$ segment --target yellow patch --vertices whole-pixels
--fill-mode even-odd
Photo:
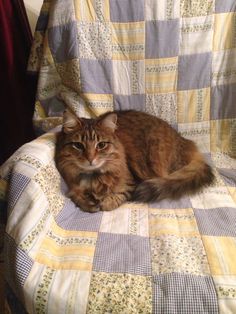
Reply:
[[[236,273],[236,239],[231,237],[218,237],[202,236],[203,243],[206,251],[212,275],[232,275]]]
[[[213,43],[213,50],[215,51],[228,49],[236,47],[236,43],[235,39],[236,35],[236,30],[235,26],[236,18],[236,14],[235,12],[227,13],[215,14],[215,24],[214,22],[215,27]]]
[[[112,35],[113,57],[112,55],[113,60],[143,60],[145,56],[145,22],[134,22],[132,23],[112,23]]]
[[[182,91],[178,91],[177,97],[178,105],[178,123],[187,123],[196,122],[209,121],[210,115],[210,88],[202,88],[204,89],[190,90]]]
[[[166,210],[160,209],[154,209],[150,208],[149,213],[149,227],[150,237],[156,237],[162,235],[173,235],[190,237],[199,236],[198,227],[194,215],[193,210],[189,208],[187,209],[170,209]]]
[[[78,1],[74,1],[75,11],[76,16],[77,20],[91,22],[99,20],[106,21],[110,21],[110,17],[109,0],[105,0],[101,1],[101,4],[98,8],[96,5],[96,1],[92,0],[83,1],[85,0],[80,0]]]
[[[177,71],[178,57],[174,57],[172,58],[151,59],[147,59],[145,64],[146,82],[146,93],[165,93],[172,92],[176,91],[177,87]]]
[[[84,270],[91,271],[97,236],[97,232],[77,231],[76,230],[70,231],[60,228],[54,221],[50,232],[46,235],[41,244],[38,252],[36,256],[35,260],[40,263],[48,266],[55,269],[69,269]]]

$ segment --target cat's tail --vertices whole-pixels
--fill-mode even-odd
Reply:
[[[166,198],[176,199],[186,194],[192,194],[197,192],[203,188],[211,184],[214,180],[214,175],[212,169],[204,160],[200,153],[196,152],[193,159],[188,164],[176,171],[164,177],[160,177],[147,180],[139,184],[134,193],[133,197],[134,201],[146,202],[157,201]]]

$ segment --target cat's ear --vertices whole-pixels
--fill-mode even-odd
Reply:
[[[73,113],[68,110],[65,110],[63,116],[63,132],[67,134],[72,132],[77,128],[82,126],[82,123],[80,119]]]
[[[113,133],[117,127],[117,115],[114,113],[110,113],[105,116],[105,117],[101,119],[100,124],[102,127],[110,129]]]

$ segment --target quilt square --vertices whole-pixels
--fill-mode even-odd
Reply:
[[[75,11],[73,1],[57,1],[57,2],[53,4],[53,18],[52,16],[49,18],[49,22],[48,26],[49,28],[70,23],[76,20],[75,13]]]
[[[211,88],[211,119],[213,120],[222,119],[236,119],[236,107],[235,103],[236,95],[236,82],[235,84],[215,86]]]
[[[212,58],[212,53],[201,53],[197,54],[193,54],[189,55],[179,56],[178,79],[178,90],[200,89],[210,86],[211,66]]]
[[[194,236],[198,236],[199,234],[197,224],[195,219],[194,214],[192,209],[176,209],[168,210],[149,208],[149,231],[150,237],[154,238],[163,235],[173,235],[189,237]]]
[[[80,59],[81,79],[81,83],[82,93],[90,93],[107,94],[111,94],[113,89],[112,63],[110,60],[96,60]]]
[[[60,227],[66,230],[92,231],[97,232],[95,231],[99,231],[100,226],[103,213],[101,212],[94,213],[94,216],[89,213],[81,211],[72,201],[68,199],[63,208],[57,216],[55,220]]]
[[[99,233],[98,240],[97,239],[96,249],[93,261],[93,271],[102,272],[123,273],[127,273],[146,276],[151,275],[151,266],[150,251],[149,238],[145,237],[138,236],[132,235],[114,234],[106,233]]]
[[[236,187],[236,171],[232,171],[232,169],[218,169],[218,171],[220,174],[223,180],[228,187],[230,186],[235,187]]]
[[[180,54],[183,55],[194,54],[199,53],[210,52],[212,49],[213,27],[213,16],[212,15],[208,16],[201,17],[183,18],[181,25],[180,48]]]
[[[125,204],[115,210],[103,213],[100,229],[99,231],[102,232],[120,234],[129,234],[138,236],[149,237],[148,209],[148,204],[125,203]]]
[[[159,1],[153,0],[146,0],[145,3],[145,13],[146,19],[147,21],[151,20],[167,20],[176,19],[180,17],[180,12],[179,8],[180,4],[180,0],[157,0]]]
[[[39,53],[42,53],[42,46],[43,40],[47,41],[48,44],[48,40],[47,39],[43,37],[44,33],[36,30],[34,34],[34,38],[32,43],[31,48],[30,56],[28,62],[27,71],[30,73],[35,73],[38,71],[41,64],[40,58],[39,57]],[[47,55],[48,50],[50,53],[49,55],[51,56],[51,52],[47,44],[47,48],[45,48],[45,50],[47,49],[47,52],[43,52]],[[45,56],[41,57],[43,58],[43,59],[47,57]],[[50,58],[52,61],[52,57]]]
[[[180,123],[178,125],[178,130],[179,132],[182,136],[195,142],[202,153],[209,153],[210,151],[210,123],[209,121],[202,121],[204,122]]]
[[[230,169],[236,170],[236,159],[234,158],[232,158],[228,155],[222,152],[213,152],[211,155],[212,160],[216,168],[221,168],[226,169],[230,171]]]
[[[17,289],[24,286],[26,280],[33,266],[33,261],[25,251],[18,247],[17,246],[14,239],[6,233],[5,232],[4,245],[4,262],[6,263],[7,267],[4,268],[5,271],[4,276],[5,278],[11,286],[16,287]]]
[[[31,180],[27,177],[19,173],[15,173],[17,172],[13,173],[11,179],[11,183],[9,187],[8,198],[8,210],[11,210],[15,205],[19,199],[22,194],[24,190],[27,186]]]
[[[114,95],[114,109],[117,110],[134,110],[143,111],[145,107],[145,95],[143,94],[141,95],[133,95],[129,96],[123,95]]]
[[[236,5],[235,0],[229,0],[225,1],[219,0],[215,0],[215,12],[218,13],[235,12],[236,10]]]
[[[41,75],[40,79],[38,83],[37,96],[40,100],[40,101],[47,100],[47,99],[55,97],[57,95],[59,86],[61,86],[61,79],[56,67],[56,62],[55,64],[51,64],[43,66],[42,67]],[[39,116],[44,117],[42,112],[38,112]],[[48,62],[45,60],[44,60],[44,61]],[[53,82],[53,83],[50,82],[54,81]]]
[[[144,0],[125,0],[119,1],[121,0],[110,0],[110,18],[112,22],[126,23],[131,22],[144,21]]]
[[[42,241],[35,257],[35,261],[42,264],[46,265],[51,268],[55,270],[57,269],[85,271],[91,271],[97,237],[97,232],[82,231],[72,230],[66,230],[62,228],[53,221],[50,228],[47,233],[44,237]]]
[[[234,48],[236,48],[236,40],[235,42],[236,33],[235,22],[236,14],[235,12],[232,12],[228,13],[223,13],[215,14],[214,31],[213,46],[213,50],[216,51],[229,49]]]
[[[203,275],[210,274],[207,258],[204,247],[201,240],[201,236],[192,236],[190,237],[178,236],[171,234],[173,235],[160,235],[150,239],[151,253],[152,271],[153,275],[163,274],[176,272],[177,273],[181,273],[199,275]]]
[[[27,293],[27,297],[25,301],[25,306],[26,304],[27,313],[31,312],[39,312],[41,311],[45,313],[48,309],[48,302],[49,292],[52,292],[54,277],[55,279],[56,270],[39,263],[34,262],[32,269],[24,285],[24,293]],[[32,300],[36,300],[33,303]],[[56,288],[58,291],[58,286]],[[22,312],[25,314],[26,312]]]
[[[81,90],[80,74],[80,70],[79,59],[73,59],[65,62],[59,63],[56,64],[56,67],[61,79],[63,84],[68,87],[78,92],[78,94]]]
[[[216,291],[218,298],[219,309],[220,313],[234,313],[236,310],[236,276],[213,276],[213,280],[215,285]]]
[[[177,123],[177,111],[176,94],[174,93],[164,93],[162,94],[146,94],[146,100],[145,111],[166,121],[172,125],[176,125]]]
[[[202,189],[204,190],[195,195],[190,197],[191,201],[193,207],[197,209],[204,209],[225,208],[234,208],[235,206],[234,200],[232,198],[226,186],[217,186],[217,181],[216,184],[213,186],[206,188]]]
[[[114,108],[113,103],[113,95],[111,94],[80,94],[83,99],[85,102],[90,113],[92,113],[92,115],[98,116],[108,111],[113,111]]]
[[[207,276],[195,276],[183,274],[178,274],[174,273],[172,274],[162,275],[154,277],[154,287],[153,292],[154,304],[153,308],[155,313],[169,314],[171,313],[175,314],[179,313],[183,314],[196,313],[212,313],[217,314],[219,313],[217,296],[215,290],[214,283],[211,277]]]
[[[62,117],[62,114],[64,110],[65,106],[62,100],[60,99],[59,101],[58,97],[54,96],[54,97],[43,100],[42,101],[37,103],[36,106],[37,106],[37,110],[40,110],[44,115],[45,116],[46,114],[51,117]]]
[[[152,94],[167,93],[175,92],[177,87],[177,78],[178,60],[178,56],[173,58],[150,59],[147,59],[145,63],[146,83],[146,93]]]
[[[48,36],[49,46],[51,50],[52,54],[57,62],[63,62],[69,60],[74,59],[79,57],[78,44],[77,39],[76,41],[77,35],[77,26],[76,22],[72,22],[64,25],[61,25],[51,28],[48,29]]]
[[[214,13],[214,10],[215,0],[190,0],[192,1],[186,0],[180,0],[180,6],[181,16],[184,17],[190,17],[201,16],[210,15]]]
[[[49,212],[55,215],[63,208],[65,200],[65,196],[61,192],[61,176],[56,168],[54,160],[51,158],[54,156],[55,146],[55,135],[49,133],[47,138],[43,138],[41,137],[43,143],[46,139],[49,141],[47,143],[51,150],[51,151],[48,157],[50,161],[46,166],[42,167],[38,173],[34,176],[33,187],[37,192],[37,189],[35,187],[40,187],[43,192],[43,196],[40,196],[41,200],[41,211],[37,210],[32,219],[29,223],[29,228],[32,223],[33,219],[36,219],[37,215],[44,216],[45,220]],[[38,143],[41,150],[42,150],[42,144],[44,144],[39,142]],[[30,208],[35,210],[34,205]],[[40,152],[39,156],[42,156],[42,153]],[[33,232],[32,228],[30,232]],[[46,156],[46,151],[44,153]],[[45,210],[45,212],[42,211]]]
[[[91,22],[100,20],[101,21],[109,21],[110,19],[110,11],[109,0],[85,0],[87,1],[81,0],[74,0],[74,4],[75,10],[76,19],[80,21],[84,21]]]
[[[212,68],[212,84],[213,86],[218,85],[235,84],[236,82],[236,49],[231,49],[227,50],[219,51],[213,53]]]
[[[235,275],[236,271],[236,262],[235,264],[236,256],[236,251],[235,238],[231,237],[224,237],[206,236],[202,236],[202,240],[205,248],[210,269],[212,275]]]
[[[80,58],[89,59],[112,59],[112,31],[109,23],[100,21],[91,23],[87,22],[78,22],[78,32],[79,50],[79,54]]]
[[[88,298],[90,281],[91,279],[91,272],[68,269],[68,270],[53,269],[45,265],[35,262],[24,286],[24,292],[28,295],[25,301],[26,305],[27,313],[38,313],[42,311],[44,313],[54,313],[52,312],[60,313],[61,311],[65,313],[68,309],[69,304],[73,304],[73,307],[77,309],[79,308],[82,313],[86,313],[86,306]],[[36,300],[33,303],[32,300]]]
[[[93,272],[92,275],[89,294],[88,304],[86,314],[105,313],[128,313],[135,314],[139,313],[152,314],[152,281],[151,277],[138,276],[129,274],[114,274],[98,272]]]
[[[137,61],[132,61],[114,60],[113,63],[114,88],[114,90],[115,94],[122,95],[144,94],[145,90],[145,65],[144,61],[136,60]]]
[[[174,20],[164,21],[146,21],[146,59],[168,58],[177,56],[179,52],[179,18]],[[165,39],[168,38],[168,40]]]
[[[178,110],[177,109],[178,115],[178,123],[192,123],[196,122],[209,121],[210,117],[210,101],[211,89],[209,88],[202,88],[204,89],[199,89],[179,91],[177,92]]]
[[[235,226],[236,216],[236,209],[234,208],[216,208],[214,209],[205,210],[201,209],[194,209],[194,211],[199,230],[202,235],[217,236],[229,236],[236,237],[236,230]]]
[[[223,119],[221,120],[215,120],[211,121],[211,151],[215,153],[223,153],[227,154],[232,157],[236,156],[236,140],[235,142],[236,134],[236,119]]]
[[[145,22],[134,22],[132,23],[112,23],[112,56],[113,60],[143,60],[145,56],[144,57],[145,51]]]

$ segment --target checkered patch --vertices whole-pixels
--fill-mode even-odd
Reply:
[[[9,190],[8,201],[8,208],[11,210],[13,208],[23,192],[27,185],[29,184],[30,180],[29,178],[21,174],[17,173],[13,173],[11,178],[11,182]]]
[[[6,274],[5,272],[6,279],[10,285],[15,286],[19,288],[23,286],[25,281],[28,276],[33,265],[33,261],[32,260],[23,250],[16,246],[15,241],[7,234],[5,234],[5,262],[7,266],[6,269]]]
[[[216,314],[219,313],[218,308],[217,298],[212,278],[210,277],[185,275],[174,273],[170,274],[156,276],[154,277],[153,300],[154,304],[153,305],[155,313],[171,314],[208,313]]]
[[[58,225],[62,228],[66,230],[73,230],[94,231],[98,231],[100,226],[103,213],[102,212],[94,213],[93,214],[81,211],[72,201],[68,200],[63,208],[56,218],[56,221]]]
[[[216,208],[214,209],[205,210],[199,209],[194,209],[194,211],[198,226],[201,234],[205,235],[216,236],[236,236],[236,227],[235,223],[236,219],[236,212],[235,208]]]
[[[150,254],[149,239],[145,237],[130,235],[114,234],[104,233],[100,233],[97,240],[96,247],[93,264],[93,270],[100,272],[128,273],[140,275],[151,275],[151,259]]]

